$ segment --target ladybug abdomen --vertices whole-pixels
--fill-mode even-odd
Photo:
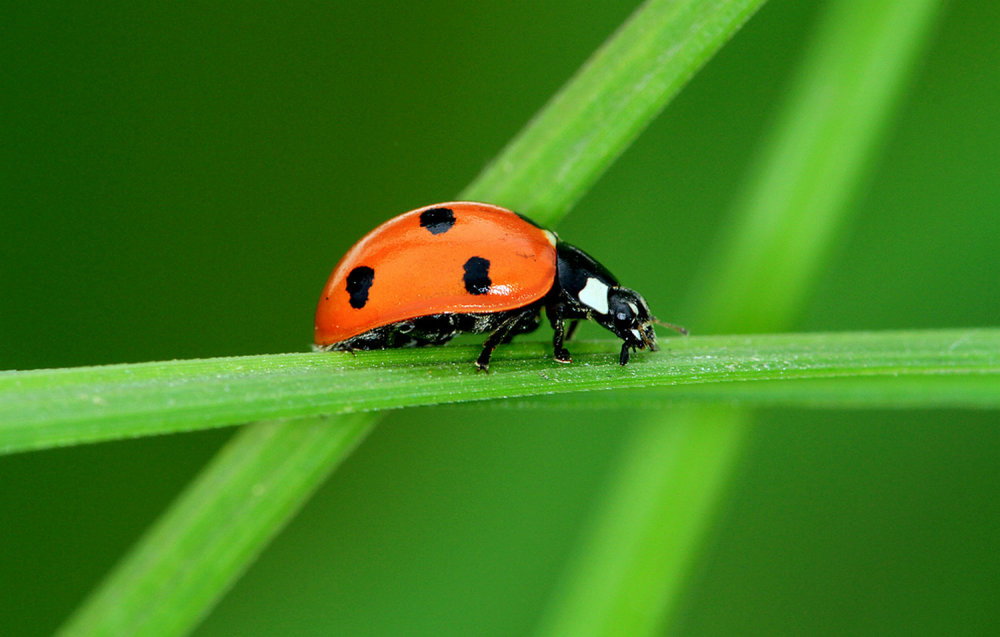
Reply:
[[[493,205],[458,202],[420,208],[387,221],[362,238],[340,261],[325,286],[316,314],[315,342],[321,346],[338,343],[378,327],[420,317],[451,313],[496,313],[527,306],[544,297],[551,290],[556,274],[555,235],[533,225],[511,211]]]

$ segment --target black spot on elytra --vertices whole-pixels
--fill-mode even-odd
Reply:
[[[424,211],[420,214],[420,225],[435,235],[447,232],[455,224],[455,217],[452,209],[440,207],[428,209]]]
[[[489,276],[490,261],[481,257],[475,256],[467,260],[463,267],[465,272],[463,279],[466,290],[471,294],[480,295],[488,293],[491,283]]]
[[[373,282],[374,274],[374,270],[367,266],[358,266],[351,271],[348,276],[346,282],[346,289],[350,297],[349,301],[351,306],[356,309],[360,309],[364,307],[368,300],[369,290]]]

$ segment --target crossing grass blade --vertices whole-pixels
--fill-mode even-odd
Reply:
[[[62,629],[60,635],[166,635],[186,633],[211,608],[210,602],[219,598],[314,491],[372,428],[372,418],[364,413],[332,419],[319,417],[292,423],[270,422],[246,427],[231,440],[149,531]]]

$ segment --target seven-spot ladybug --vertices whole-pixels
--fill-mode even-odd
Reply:
[[[614,276],[593,258],[517,213],[488,203],[454,202],[423,207],[390,219],[367,234],[346,253],[330,276],[319,301],[315,321],[316,349],[349,351],[443,344],[460,333],[491,333],[475,365],[486,371],[494,348],[517,335],[533,331],[540,325],[543,306],[554,331],[554,359],[565,364],[572,361],[562,343],[570,339],[580,319],[593,319],[623,340],[619,361],[622,366],[628,363],[630,349],[657,349],[653,322],[687,333],[683,329],[652,318],[647,303],[639,293],[620,286]]]

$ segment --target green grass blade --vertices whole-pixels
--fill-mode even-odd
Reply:
[[[591,58],[570,81],[462,194],[462,198],[483,200],[507,205],[547,225],[563,216],[703,64],[736,32],[741,25],[763,4],[763,0],[647,0]]]
[[[692,326],[711,331],[770,331],[788,325],[811,287],[848,212],[848,203],[876,145],[879,135],[939,8],[933,0],[843,0],[829,4],[823,26],[794,86],[782,116],[717,251],[697,289],[702,296],[694,305]],[[676,611],[682,589],[740,453],[750,416],[738,410],[704,406],[676,412],[644,423],[624,451],[620,471],[542,623],[541,635],[574,635],[662,634]]]
[[[618,79],[636,69],[678,64],[683,72],[668,82],[674,91],[712,54],[762,0],[667,1],[651,0],[645,7],[671,8],[667,11],[639,11],[603,50],[612,52],[589,62],[562,92],[570,97],[547,106],[500,158],[462,196],[486,199],[515,206],[543,221],[551,221],[569,207],[668,100],[672,91]],[[82,608],[78,616],[87,618],[86,634],[109,632],[116,623],[116,605],[101,603],[110,590],[122,590],[117,583],[124,575],[110,579],[94,597],[95,603]],[[230,571],[230,579],[213,579],[216,589],[201,596],[202,610],[175,602],[177,613],[191,619],[187,625],[175,624],[177,633],[185,631],[204,614],[242,568],[237,562]],[[618,85],[634,92],[618,95],[617,108],[607,101],[596,114],[585,108],[565,108],[571,101],[589,99]],[[290,502],[306,496],[325,472],[314,471],[314,481],[276,483],[276,499]],[[286,519],[287,515],[252,523],[257,546],[245,553],[244,565]],[[305,449],[295,463],[331,467],[347,453],[327,455],[318,443],[313,451]],[[269,462],[247,465],[263,479],[282,470],[285,461],[270,455]],[[160,533],[182,535],[189,532],[186,519],[164,521]],[[294,393],[276,399],[272,393],[270,400],[256,403],[261,408],[281,411],[274,401],[305,405]],[[153,595],[135,601],[131,608],[159,608],[169,615],[172,610]],[[127,574],[136,570],[136,579],[144,579],[148,566],[130,559],[117,572]],[[72,435],[63,431],[62,443],[81,441],[77,434],[94,436],[95,426],[90,422]],[[583,142],[588,129],[604,126],[610,130],[596,144]],[[229,494],[226,484],[217,484],[211,494],[218,502],[241,494]],[[294,436],[294,425],[289,424],[273,432],[279,447],[285,436]],[[141,420],[155,428],[163,426],[162,413],[148,413]],[[188,428],[204,421],[204,413],[194,409],[186,414]],[[223,395],[216,398],[227,406],[220,410],[204,407],[216,415],[228,408],[240,411]],[[531,194],[548,188],[552,192],[542,201],[532,202]],[[156,382],[173,392],[172,379],[162,377]],[[205,543],[211,537],[194,534],[191,541]],[[701,23],[692,17],[715,15],[716,19]],[[656,94],[652,100],[637,98],[648,90]],[[669,57],[667,51],[684,51],[684,57]],[[167,399],[159,405],[169,410],[176,404]],[[165,570],[157,577],[169,581],[171,572]],[[89,397],[107,403],[103,394]],[[240,470],[243,463],[234,461],[234,470]],[[448,395],[441,393],[436,398],[443,401]],[[643,36],[631,43],[629,38]],[[197,580],[197,568],[191,573]],[[591,86],[589,90],[574,88]]]
[[[664,350],[654,354],[639,352],[627,367],[617,365],[617,343],[610,341],[573,343],[574,365],[562,365],[552,361],[549,343],[515,343],[499,349],[491,373],[478,373],[472,364],[479,346],[455,346],[416,351],[394,350],[346,354],[311,353],[179,361],[0,374],[0,449],[9,452],[67,444],[237,424],[252,418],[278,419],[594,390],[660,388],[661,399],[728,399],[759,403],[889,406],[1000,406],[996,383],[1000,372],[1000,328],[900,332],[689,337],[664,340]]]
[[[331,471],[337,466],[371,429],[371,416],[361,414],[333,420],[318,418],[292,423],[262,423],[249,426],[237,434],[113,571],[106,580],[61,629],[59,635],[174,635],[187,633],[250,564]]]

